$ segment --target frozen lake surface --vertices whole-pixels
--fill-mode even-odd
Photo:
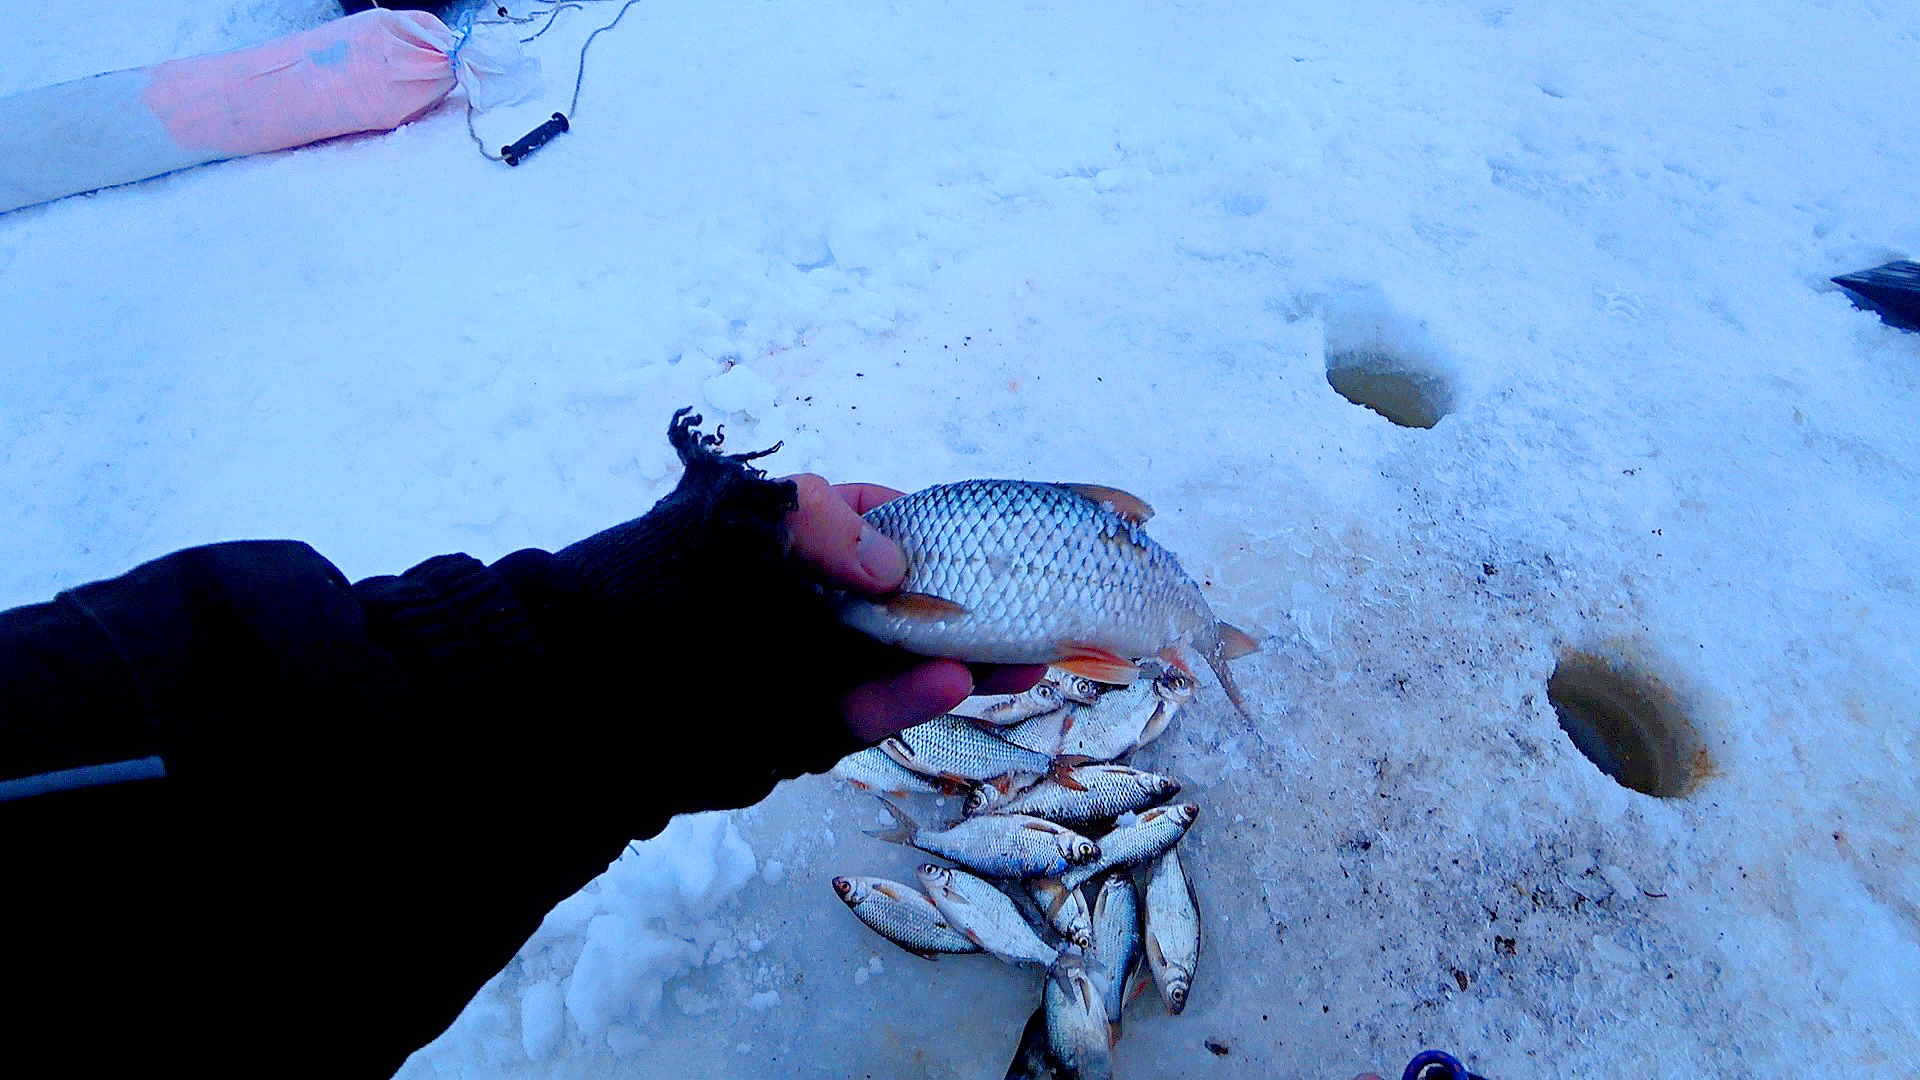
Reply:
[[[1490,1077],[1892,1073],[1920,1057],[1919,539],[1920,336],[1888,330],[1826,278],[1920,252],[1920,9],[1858,0],[1671,5],[1633,2],[969,3],[646,0],[596,43],[574,129],[517,170],[483,161],[453,107],[393,133],[217,166],[0,217],[0,308],[10,360],[0,411],[0,604],[23,604],[191,543],[262,535],[304,538],[355,577],[398,571],[436,553],[559,546],[641,511],[675,482],[663,427],[675,405],[700,404],[739,448],[787,440],[770,467],[910,488],[978,475],[1103,482],[1139,493],[1159,510],[1150,530],[1265,649],[1234,668],[1258,718],[1249,728],[1211,684],[1138,763],[1179,777],[1204,812],[1182,849],[1205,916],[1201,970],[1183,1016],[1137,1002],[1116,1053],[1122,1077],[1349,1077],[1442,1046]],[[919,855],[862,835],[883,822],[873,801],[811,776],[738,813],[679,820],[570,901],[403,1076],[999,1077],[1041,981],[979,955],[923,963],[870,934],[828,888],[837,873],[910,878]],[[94,2],[34,7],[1,48],[0,92],[261,40],[322,18],[325,2]],[[532,45],[548,71],[544,96],[478,122],[497,146],[566,102],[578,43],[617,8],[593,3]],[[1601,748],[1613,706],[1660,728],[1619,767],[1665,795],[1628,790],[1590,763],[1559,724],[1555,699]]]

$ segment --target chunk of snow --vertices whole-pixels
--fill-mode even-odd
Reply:
[[[776,394],[773,384],[746,366],[737,364],[729,370],[708,380],[704,388],[705,399],[716,408],[729,413],[764,414],[772,408]]]

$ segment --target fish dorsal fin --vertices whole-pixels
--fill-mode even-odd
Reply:
[[[887,597],[881,602],[891,614],[917,620],[932,621],[963,616],[969,613],[969,609],[955,602],[931,594],[912,592],[898,592]]]
[[[1224,622],[1217,622],[1214,629],[1219,644],[1221,659],[1226,660],[1234,660],[1259,651],[1259,645],[1251,635],[1240,629]]]
[[[1070,490],[1095,503],[1109,507],[1122,518],[1136,525],[1146,523],[1155,514],[1152,506],[1138,497],[1122,490],[1108,486],[1078,483],[1064,483],[1057,486]]]

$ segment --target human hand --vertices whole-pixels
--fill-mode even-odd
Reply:
[[[823,583],[869,594],[883,594],[897,589],[906,574],[905,558],[897,544],[861,519],[867,510],[903,495],[900,491],[874,484],[831,484],[815,474],[798,474],[787,478],[797,486],[798,507],[785,518],[793,556]],[[842,698],[841,713],[855,736],[871,743],[909,726],[946,713],[972,693],[1015,693],[1030,687],[1044,675],[1044,665],[1001,666],[984,665],[973,668],[953,660],[916,658],[903,653],[903,661],[913,664],[894,676],[863,683]]]

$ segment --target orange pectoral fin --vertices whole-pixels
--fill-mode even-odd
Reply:
[[[1054,666],[1099,682],[1117,685],[1131,684],[1141,672],[1136,664],[1107,650],[1081,643],[1068,643],[1063,649],[1062,657],[1054,661]]]
[[[1069,763],[1067,759],[1056,760],[1049,774],[1050,778],[1062,786],[1075,791],[1086,791],[1086,786],[1070,774],[1071,770],[1078,765]]]
[[[1135,524],[1143,524],[1153,516],[1154,510],[1148,503],[1136,496],[1116,488],[1100,485],[1076,483],[1065,483],[1057,486],[1070,490],[1095,503],[1108,506],[1125,520]]]
[[[923,621],[934,621],[966,615],[969,609],[955,602],[934,595],[912,592],[898,592],[883,599],[882,603],[891,614]]]

